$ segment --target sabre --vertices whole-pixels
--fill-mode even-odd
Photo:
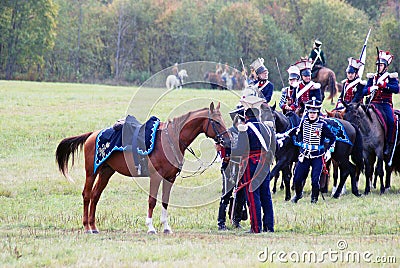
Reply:
[[[367,110],[369,107],[371,102],[374,97],[375,94],[377,90],[376,88],[375,91],[374,89],[370,96],[369,103],[367,105]],[[377,64],[377,77],[376,81],[378,81],[379,75],[379,64]],[[376,47],[377,55],[377,61],[379,61],[379,51],[378,47]]]
[[[282,84],[283,87],[285,87],[282,77],[279,66],[277,59],[278,58],[275,58],[277,67],[279,74]]]

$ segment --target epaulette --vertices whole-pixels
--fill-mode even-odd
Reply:
[[[392,73],[389,73],[389,77],[392,78],[398,78],[398,73],[396,72]]]
[[[362,80],[358,83],[365,86],[367,83],[367,81],[366,80]]]
[[[313,89],[320,89],[321,88],[321,84],[319,83],[314,83],[313,87],[315,88]]]
[[[373,78],[375,74],[373,73],[367,73],[366,76],[368,78]]]
[[[343,79],[341,82],[342,84],[346,82],[347,79]]]
[[[241,132],[243,132],[247,131],[248,127],[247,125],[239,124],[238,126],[238,130]]]

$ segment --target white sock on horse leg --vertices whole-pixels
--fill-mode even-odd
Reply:
[[[152,222],[152,218],[148,218],[147,216],[146,221],[146,223],[145,221],[147,228],[148,226],[148,230],[147,232],[148,234],[152,233],[156,234],[157,233],[154,227]]]
[[[168,223],[168,212],[166,208],[162,207],[160,220],[161,222],[164,226],[164,233],[167,229],[167,231],[172,232],[170,227]]]

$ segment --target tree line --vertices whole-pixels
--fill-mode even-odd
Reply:
[[[400,68],[400,15],[399,0],[255,0],[251,1],[217,0],[65,0],[2,0],[0,7],[0,78],[41,81],[89,82],[140,84],[157,72],[174,64],[192,61],[216,61],[241,69],[240,58],[248,65],[256,58],[263,57],[270,72],[270,80],[280,85],[280,79],[276,64],[278,60],[285,81],[287,67],[310,53],[313,41],[317,38],[322,41],[328,67],[334,70],[339,80],[344,78],[348,57],[358,57],[368,30],[373,29],[368,43],[366,72],[375,71],[376,47],[391,51],[395,56],[391,69],[397,72]]]

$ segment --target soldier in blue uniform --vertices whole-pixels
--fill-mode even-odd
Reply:
[[[347,104],[351,102],[356,103],[363,102],[363,89],[367,82],[361,80],[358,74],[359,70],[364,64],[360,60],[350,57],[348,59],[349,63],[346,72],[347,78],[343,84],[343,89],[339,97],[336,105],[336,109],[343,109],[343,101]]]
[[[399,93],[399,86],[398,73],[388,73],[388,67],[391,63],[393,59],[393,55],[388,51],[379,50],[378,54],[378,58],[376,62],[377,69],[377,73],[368,73],[367,75],[368,81],[363,91],[363,95],[370,95],[370,103],[372,104],[384,115],[387,126],[387,134],[384,153],[384,156],[387,160],[391,155],[394,147],[395,133],[395,120],[393,108],[392,95]]]
[[[268,80],[268,70],[264,65],[264,60],[263,58],[259,58],[253,62],[250,66],[255,72],[257,76],[257,80],[253,81],[253,83],[252,87],[258,92],[258,96],[265,99],[265,100],[268,104],[271,100],[274,88],[274,87],[273,83]]]
[[[221,168],[222,179],[223,185],[222,190],[222,194],[219,207],[218,216],[218,230],[222,231],[227,230],[226,223],[226,211],[229,205],[231,210],[234,212],[231,215],[232,224],[234,228],[241,228],[240,221],[242,220],[246,220],[247,214],[245,201],[245,197],[244,188],[236,192],[235,199],[232,195],[235,188],[238,177],[239,163],[240,159],[237,157],[230,157],[226,152],[225,148],[218,146],[217,148],[220,153],[223,160]],[[239,115],[237,113],[233,120],[233,126],[228,129],[231,137],[231,146],[236,147],[239,132],[238,129],[238,125],[242,123]],[[231,159],[227,162],[227,158]]]
[[[245,188],[246,198],[248,205],[250,217],[251,228],[250,232],[254,233],[258,233],[262,231],[269,232],[274,232],[274,217],[271,193],[269,188],[270,180],[270,166],[273,160],[275,152],[275,134],[273,128],[259,121],[259,107],[265,100],[254,96],[249,96],[240,100],[245,109],[246,124],[239,126],[238,146],[232,148],[232,156],[242,156],[240,172],[242,175],[240,188]]]
[[[294,176],[295,195],[292,199],[292,203],[297,203],[299,199],[301,199],[303,195],[302,193],[304,184],[309,172],[310,168],[312,168],[311,175],[311,183],[312,187],[311,200],[312,203],[317,203],[319,194],[319,181],[322,170],[324,153],[327,161],[330,157],[331,152],[333,152],[335,141],[335,137],[324,120],[319,117],[321,102],[314,98],[306,103],[306,114],[297,128],[294,128],[288,132],[288,136],[293,138],[294,144],[300,147],[299,161],[295,169]],[[326,139],[328,140],[328,144],[324,144]],[[283,141],[278,141],[281,146]],[[325,153],[325,148],[327,149]]]
[[[293,92],[297,92],[299,85],[300,75],[300,71],[298,67],[294,65],[291,65],[288,69],[287,71],[289,75],[289,86],[287,87],[282,88],[281,97],[279,104],[279,106],[282,110],[282,111],[285,115],[287,112],[292,110],[291,106],[294,102],[293,98],[292,100]]]

